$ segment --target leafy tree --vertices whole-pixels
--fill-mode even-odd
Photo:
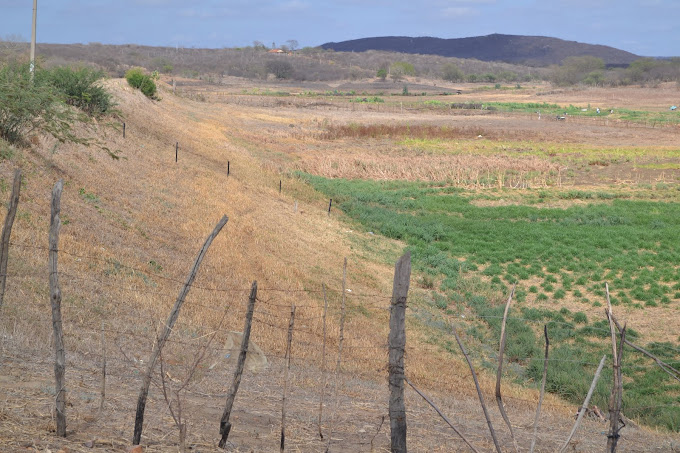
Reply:
[[[443,65],[441,69],[442,75],[442,79],[453,82],[458,82],[464,80],[464,75],[462,71],[458,66],[453,63],[448,63]]]
[[[292,77],[294,72],[294,69],[291,63],[284,60],[279,59],[275,60],[270,60],[266,62],[265,66],[267,73],[273,74],[276,78],[281,79],[288,79]]]
[[[396,81],[402,80],[404,76],[415,75],[415,69],[413,65],[407,62],[400,61],[393,63],[390,67],[390,76]]]
[[[387,69],[382,68],[377,71],[377,77],[381,79],[384,82],[388,74]]]
[[[600,58],[589,56],[581,56],[579,57],[570,57],[565,59],[561,65],[553,69],[551,81],[557,85],[563,86],[572,85],[582,82],[590,74],[595,71],[603,71],[605,68],[605,62]]]

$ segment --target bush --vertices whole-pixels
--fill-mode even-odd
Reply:
[[[126,79],[131,86],[140,90],[143,94],[152,99],[155,99],[157,88],[155,83],[151,77],[145,74],[141,68],[133,68],[128,70],[125,75]]]
[[[105,77],[105,73],[88,67],[82,67],[77,69],[73,69],[69,67],[57,67],[53,69],[38,72],[36,76],[44,83],[53,85],[65,98],[67,104],[72,105],[81,109],[92,116],[101,116],[111,109],[113,105],[111,94],[106,91],[98,82]]]
[[[294,73],[294,69],[291,63],[287,61],[276,59],[278,60],[270,60],[266,62],[265,67],[267,73],[271,73],[278,79],[288,79],[292,77]]]
[[[458,66],[453,63],[448,63],[442,66],[442,79],[452,82],[459,82],[464,79],[464,75],[462,71]]]
[[[0,68],[0,137],[13,144],[25,145],[30,134],[39,130],[48,133],[61,141],[84,142],[76,137],[72,132],[71,125],[76,119],[75,113],[64,104],[62,97],[52,85],[41,83],[40,69],[36,69],[35,82],[31,81],[29,65],[11,62]]]

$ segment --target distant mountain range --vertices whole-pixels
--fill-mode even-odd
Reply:
[[[428,37],[380,37],[364,38],[339,42],[323,43],[322,48],[348,52],[361,52],[371,50],[376,50],[416,54],[431,54],[449,57],[472,58],[484,61],[497,61],[534,66],[544,66],[561,63],[565,58],[573,56],[594,56],[602,59],[609,66],[626,66],[641,57],[631,53],[608,46],[588,44],[548,37],[515,35],[493,34],[485,36],[451,39]]]

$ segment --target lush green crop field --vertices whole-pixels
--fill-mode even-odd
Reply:
[[[473,313],[478,322],[468,325],[468,333],[482,345],[497,345],[503,308],[490,302],[488,294],[508,292],[510,283],[517,283],[517,305],[509,325],[508,358],[515,366],[517,380],[540,381],[542,370],[542,324],[548,324],[552,347],[548,389],[576,403],[582,403],[600,356],[610,353],[609,331],[603,315],[593,320],[576,307],[591,308],[605,303],[604,283],[608,282],[612,292],[612,304],[648,311],[652,316],[657,306],[680,308],[680,226],[678,220],[677,190],[665,188],[665,193],[656,195],[673,201],[652,201],[650,193],[632,194],[613,191],[525,191],[520,195],[489,191],[482,193],[455,188],[443,183],[385,182],[329,179],[308,175],[300,175],[316,188],[334,200],[334,204],[370,231],[404,241],[412,252],[415,269],[422,273],[424,286],[431,289],[431,311],[422,316],[423,323],[435,316],[452,319],[463,313]],[[676,431],[680,430],[680,385],[631,349],[625,349],[624,413],[629,417]],[[649,350],[680,367],[680,332],[675,332],[672,342],[646,344]],[[607,408],[610,381],[605,373],[594,398],[594,404]],[[455,350],[448,336],[440,335],[434,342]],[[629,339],[646,343],[632,327],[629,331]],[[479,351],[481,363],[488,360],[481,345]],[[563,207],[551,207],[561,202],[567,205],[574,200],[579,202]]]

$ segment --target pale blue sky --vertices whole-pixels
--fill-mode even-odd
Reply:
[[[96,42],[116,44],[130,43],[165,46],[204,47],[232,47],[250,45],[257,39],[269,46],[273,43],[282,44],[291,39],[297,40],[301,46],[315,46],[327,42],[377,36],[430,36],[444,38],[458,38],[498,33],[548,36],[594,44],[605,44],[645,56],[680,56],[680,0],[391,0],[339,0],[323,1],[301,0],[114,0],[38,0],[38,42],[61,43],[83,43]],[[31,33],[32,0],[0,0],[0,38],[18,34],[28,41]]]

